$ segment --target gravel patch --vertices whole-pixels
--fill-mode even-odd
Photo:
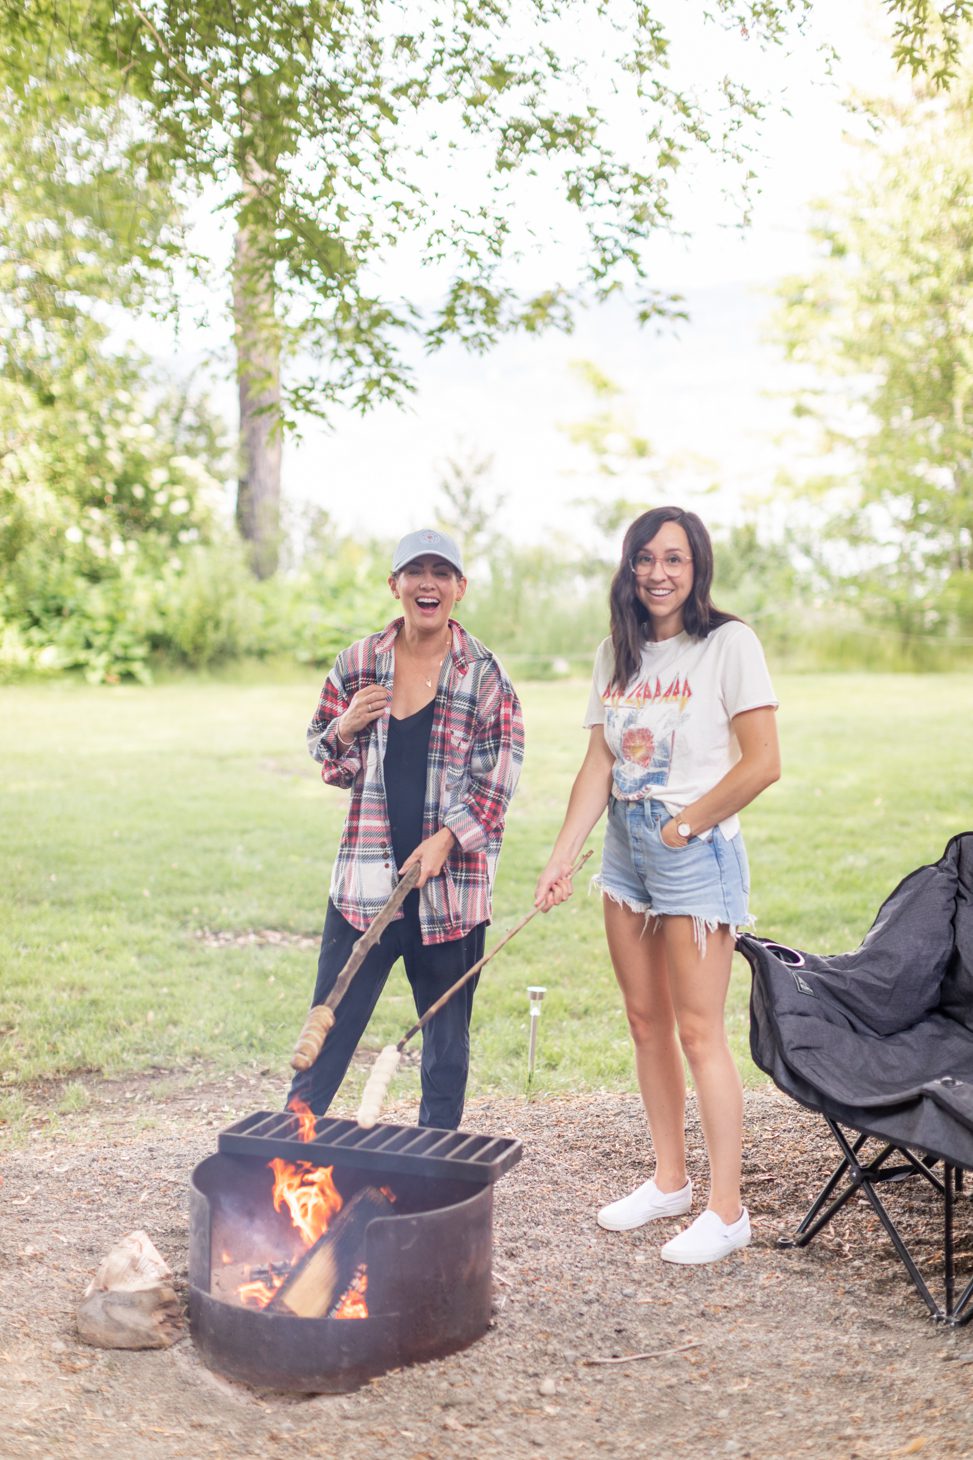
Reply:
[[[769,1089],[747,1092],[745,1186],[756,1237],[751,1248],[711,1268],[675,1268],[658,1261],[658,1247],[679,1225],[665,1221],[626,1235],[602,1232],[593,1221],[596,1207],[638,1184],[647,1175],[645,1125],[637,1096],[597,1095],[567,1099],[486,1098],[471,1102],[463,1128],[522,1139],[524,1159],[497,1184],[494,1226],[495,1319],[489,1334],[461,1354],[383,1375],[350,1395],[307,1398],[262,1392],[220,1378],[202,1366],[188,1337],[168,1350],[130,1354],[89,1348],[78,1341],[73,1311],[100,1258],[124,1232],[143,1227],[173,1269],[185,1297],[188,1235],[188,1178],[193,1165],[215,1150],[217,1130],[253,1110],[279,1107],[284,1081],[247,1073],[221,1079],[186,1072],[121,1082],[86,1082],[91,1104],[76,1116],[36,1120],[28,1145],[4,1157],[0,1193],[0,1393],[3,1459],[112,1456],[133,1459],[391,1455],[408,1460],[466,1460],[470,1457],[750,1457],[754,1460],[971,1456],[964,1428],[973,1374],[973,1329],[950,1330],[931,1323],[864,1199],[803,1251],[777,1248],[776,1237],[793,1229],[835,1160],[823,1123]],[[899,1218],[931,1262],[942,1243],[933,1200],[911,1182],[889,1192]],[[701,1133],[689,1104],[690,1170],[697,1177],[704,1168]],[[973,1266],[967,1209],[959,1212],[960,1262]],[[415,1109],[390,1105],[387,1119],[410,1123]]]

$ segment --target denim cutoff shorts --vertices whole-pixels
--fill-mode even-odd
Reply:
[[[661,840],[661,828],[672,817],[659,800],[627,801],[610,798],[600,874],[593,880],[610,899],[648,917],[686,914],[694,919],[697,941],[705,946],[705,932],[726,924],[734,934],[752,922],[748,912],[749,866],[741,832],[728,840],[717,825],[707,838],[692,837],[685,847],[670,848]]]

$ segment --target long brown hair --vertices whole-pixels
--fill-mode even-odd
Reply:
[[[719,610],[713,603],[710,594],[713,576],[713,552],[710,537],[702,521],[696,514],[673,505],[647,510],[628,527],[622,545],[620,564],[613,577],[610,592],[610,615],[614,665],[612,687],[621,690],[634,678],[640,666],[642,646],[649,635],[650,615],[637,596],[631,562],[639,551],[652,541],[666,522],[676,523],[685,530],[693,562],[693,587],[683,609],[684,629],[692,638],[703,639],[723,623],[736,621],[736,616]]]

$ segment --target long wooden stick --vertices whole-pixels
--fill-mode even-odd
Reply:
[[[454,983],[405,1034],[396,1045],[386,1045],[377,1057],[363,1091],[357,1118],[359,1126],[368,1130],[377,1123],[383,1103],[407,1042],[476,974],[542,909],[534,906],[493,948]],[[577,862],[568,874],[571,878],[578,873],[592,854],[589,850]]]
[[[294,1049],[291,1061],[292,1069],[303,1071],[310,1067],[317,1058],[329,1031],[335,1023],[334,1011],[368,953],[377,943],[409,893],[415,886],[421,874],[421,864],[414,863],[396,885],[386,902],[354,945],[350,955],[325,1001],[310,1010]]]
[[[405,1046],[463,986],[487,964],[508,942],[543,909],[534,907],[487,953],[458,979],[422,1016],[403,1036],[397,1043],[396,1048],[400,1053],[404,1051]],[[567,875],[573,879],[593,853],[589,850],[578,861]]]

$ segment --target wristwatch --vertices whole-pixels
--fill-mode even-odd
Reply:
[[[687,841],[693,836],[692,829],[689,823],[685,821],[677,822],[676,830],[678,834]]]

